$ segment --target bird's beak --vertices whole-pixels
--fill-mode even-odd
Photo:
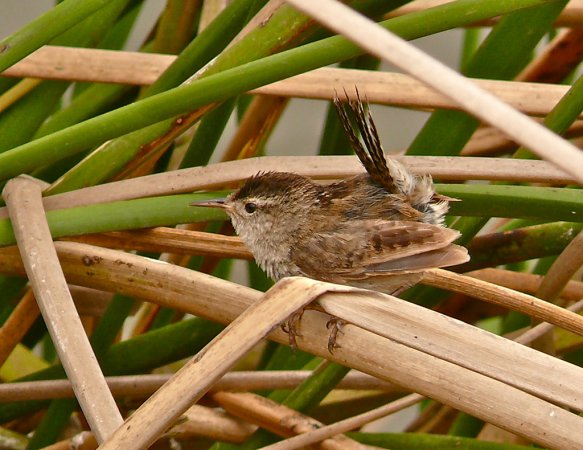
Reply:
[[[225,203],[225,199],[223,198],[221,199],[217,199],[202,201],[191,203],[190,206],[205,207],[218,208],[222,209],[226,209],[228,208],[226,204]]]

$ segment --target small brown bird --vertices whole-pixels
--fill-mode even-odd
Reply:
[[[459,236],[459,232],[443,227],[443,220],[448,208],[448,198],[435,192],[431,175],[412,175],[404,166],[395,160],[385,157],[374,122],[367,106],[358,99],[342,103],[337,97],[334,102],[344,128],[356,153],[367,172],[335,183],[323,185],[297,174],[281,172],[264,172],[249,178],[240,189],[222,200],[197,203],[194,205],[223,208],[228,214],[237,233],[253,254],[260,267],[275,281],[288,276],[304,276],[319,280],[365,288],[393,294],[417,283],[426,269],[460,264],[469,260],[466,248],[451,243]],[[363,142],[357,136],[348,116],[352,112]]]

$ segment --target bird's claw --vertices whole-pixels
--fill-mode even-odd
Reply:
[[[288,334],[290,347],[294,350],[297,348],[297,337],[302,335],[298,331],[298,325],[304,312],[304,309],[294,312],[285,322],[281,324],[281,328],[284,332]]]
[[[334,350],[341,347],[336,341],[339,333],[343,333],[342,328],[346,323],[345,321],[339,318],[334,317],[329,320],[326,325],[327,329],[331,329],[327,347],[330,354],[333,354]]]

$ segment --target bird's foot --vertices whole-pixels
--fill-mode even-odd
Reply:
[[[297,348],[297,337],[302,336],[298,331],[298,325],[305,310],[302,307],[302,309],[293,313],[285,322],[281,324],[281,327],[284,332],[288,334],[290,347],[294,350]]]
[[[332,355],[334,350],[341,347],[336,341],[339,333],[343,333],[342,328],[346,323],[345,321],[339,318],[335,317],[328,321],[326,325],[327,329],[331,329],[330,335],[328,341],[328,350]]]

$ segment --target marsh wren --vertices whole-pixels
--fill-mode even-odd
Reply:
[[[357,93],[357,99],[343,102],[336,98],[334,103],[345,131],[366,172],[332,184],[318,184],[306,177],[291,173],[279,172],[262,172],[248,179],[241,188],[224,199],[197,203],[193,205],[223,208],[227,212],[237,233],[253,254],[258,265],[275,281],[287,276],[304,276],[319,280],[365,288],[393,294],[417,283],[426,269],[461,264],[469,259],[466,248],[451,243],[460,235],[457,231],[443,227],[443,222],[450,199],[435,192],[431,176],[412,174],[396,160],[385,157],[376,128],[367,105],[363,103]],[[353,114],[362,142],[358,137],[349,119],[349,114]]]

